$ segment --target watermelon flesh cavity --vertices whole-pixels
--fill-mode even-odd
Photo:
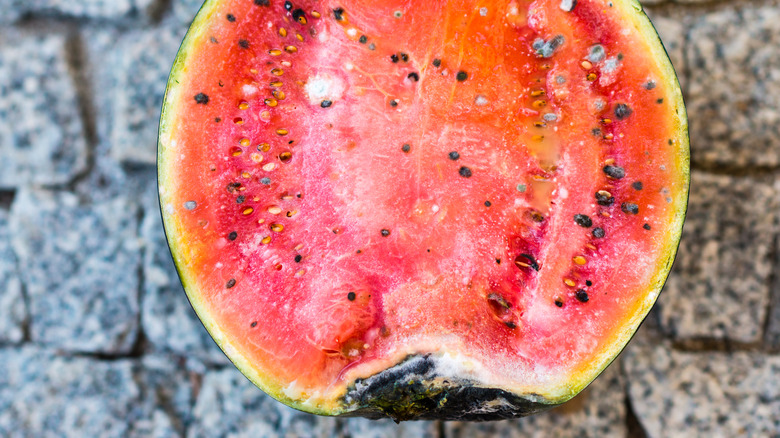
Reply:
[[[159,158],[160,199],[170,246],[190,301],[213,338],[243,373],[268,394],[295,408],[326,415],[362,415],[372,417],[490,419],[523,415],[555,406],[573,397],[601,372],[624,347],[656,299],[674,258],[687,200],[688,146],[685,112],[675,75],[649,21],[635,2],[622,0],[450,1],[351,1],[207,0],[187,36],[170,76],[161,124]]]

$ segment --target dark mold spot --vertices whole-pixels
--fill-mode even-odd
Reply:
[[[622,120],[628,117],[632,114],[633,110],[626,104],[621,103],[616,106],[616,108],[614,112],[617,119]]]
[[[458,152],[456,151],[450,151],[448,155],[449,159],[453,160],[458,160],[460,156]]]
[[[248,49],[250,45],[249,41],[244,39],[240,39],[238,43],[240,47],[244,49]]]
[[[320,105],[323,108],[327,108],[331,106],[332,106],[332,101],[328,100],[323,100]]]
[[[237,232],[235,231],[233,231],[229,233],[228,238],[231,241],[233,241],[237,239]]]
[[[465,166],[461,166],[459,170],[459,175],[465,178],[469,178],[472,176],[472,172],[470,168]]]
[[[577,300],[583,303],[587,302],[589,301],[589,297],[587,292],[583,289],[580,289],[575,292],[575,296]]]
[[[582,214],[577,214],[574,216],[574,220],[576,224],[582,227],[589,228],[593,225],[593,223],[590,217],[586,215]]]
[[[231,278],[226,284],[226,289],[230,289],[234,287],[236,284],[236,280],[233,278]]]
[[[537,54],[545,58],[552,57],[556,50],[565,42],[565,38],[561,35],[557,35],[548,41],[540,39],[536,40],[533,44],[533,48],[536,50]]]
[[[209,103],[209,96],[201,92],[194,96],[194,100],[195,100],[197,104],[201,104],[205,105]]]
[[[456,77],[457,81],[462,82],[466,81],[468,79],[468,75],[467,72],[460,70],[456,75]]]
[[[622,203],[621,205],[621,209],[624,213],[629,214],[635,215],[639,213],[639,208],[637,204],[631,203]]]
[[[601,191],[596,192],[595,196],[598,205],[605,206],[611,206],[614,202],[614,197],[608,192],[603,190],[599,190]]]
[[[640,181],[634,181],[636,182],[632,183],[632,188],[634,188],[636,190],[642,190],[643,188],[643,183]]]
[[[594,228],[592,232],[593,237],[600,239],[601,238],[605,237],[605,231],[603,228],[599,227],[595,228]]]
[[[615,179],[620,179],[625,177],[625,171],[623,167],[611,165],[608,165],[603,168],[604,173],[609,177]]]

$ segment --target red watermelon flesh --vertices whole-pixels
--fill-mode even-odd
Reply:
[[[526,414],[567,401],[594,379],[624,347],[656,299],[674,258],[686,205],[688,181],[688,145],[685,112],[674,73],[651,25],[636,2],[619,0],[455,1],[348,1],[210,0],[204,5],[187,36],[171,74],[161,125],[159,157],[160,199],[171,249],[192,306],[225,353],[260,388],[292,407],[321,414],[435,418],[487,419]]]

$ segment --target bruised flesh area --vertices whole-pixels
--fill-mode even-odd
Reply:
[[[169,85],[161,130],[160,194],[169,240],[189,297],[208,329],[233,361],[264,390],[295,407],[317,413],[344,414],[370,405],[356,384],[413,358],[423,358],[439,380],[523,396],[541,406],[566,401],[589,383],[621,350],[657,296],[675,252],[687,195],[687,138],[684,110],[674,74],[652,29],[637,6],[629,2],[597,0],[370,2],[339,1],[213,0],[205,4],[183,46]]]

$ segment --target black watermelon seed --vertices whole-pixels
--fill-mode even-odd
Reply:
[[[293,6],[291,2],[291,1],[287,0],[289,1],[285,1],[284,6],[287,11],[289,11],[291,10]]]
[[[344,19],[344,12],[345,12],[343,8],[337,8],[333,10],[333,12],[334,16],[337,21],[343,21]]]
[[[419,80],[419,74],[415,72],[411,72],[406,76],[410,79],[416,82],[420,81]]]
[[[401,149],[402,149],[403,152],[406,153],[410,152],[411,146],[408,144],[404,144]]]
[[[632,183],[632,187],[636,190],[642,190],[643,188],[643,183],[640,181],[635,181],[637,182]]]
[[[448,154],[449,159],[453,160],[458,160],[460,156],[458,152],[457,151],[453,151]]]
[[[517,327],[516,323],[515,323],[511,321],[505,321],[504,323],[508,328],[512,329],[516,329]]]
[[[519,266],[519,267],[523,267],[522,264],[528,265],[533,269],[538,272],[540,270],[540,266],[536,260],[532,255],[524,253],[520,253],[515,259],[515,264]]]
[[[409,58],[408,54],[404,53],[400,53],[401,60],[405,61],[403,62],[408,62]]]
[[[302,24],[306,24],[306,20],[305,13],[302,9],[298,8],[293,11],[292,14],[293,19]]]
[[[386,229],[382,229],[381,231],[381,235],[384,237],[386,237],[390,235],[390,230]]]
[[[442,60],[437,58],[432,61],[432,65],[435,67],[440,67],[441,65]]]
[[[239,182],[232,182],[227,185],[227,188],[226,188],[229,193],[233,193],[234,192],[239,188],[241,187],[241,183]]]
[[[644,229],[646,230],[650,230],[651,228],[651,226],[647,223],[646,222],[643,226]]]
[[[204,105],[209,103],[209,96],[203,93],[198,93],[198,94],[194,96],[194,98],[197,104],[202,104]]]
[[[605,236],[605,231],[603,228],[599,227],[595,228],[594,228],[592,232],[593,237],[601,239],[600,238],[606,237]]]
[[[299,254],[295,256],[294,260],[296,263],[300,263],[302,259],[302,255]]]
[[[593,223],[590,217],[586,215],[581,214],[577,214],[574,216],[574,220],[577,224],[578,225],[582,227],[589,228],[593,225]]]
[[[359,38],[359,42],[362,44],[365,44],[367,41],[367,37],[365,35],[361,35]]]
[[[259,324],[257,323],[259,322],[255,321],[251,323],[250,326],[250,327],[254,328]]]
[[[226,288],[228,289],[233,288],[236,284],[236,280],[233,278],[229,280],[228,281],[226,284]]]
[[[241,204],[246,201],[246,196],[244,195],[239,195],[236,199],[237,204]]]
[[[576,291],[575,296],[577,300],[583,303],[588,302],[589,298],[588,294],[585,290],[581,289],[580,289]]]
[[[490,207],[492,204],[489,200],[487,201],[485,201],[484,204],[486,207]]]
[[[465,166],[462,166],[459,170],[460,177],[461,176],[465,178],[469,178],[472,176],[472,172],[471,169]]]
[[[615,111],[615,115],[617,119],[622,120],[628,117],[632,114],[633,110],[627,105],[622,103],[617,105]]]
[[[621,205],[621,209],[624,213],[628,214],[632,214],[635,215],[639,213],[639,208],[637,204],[631,203],[622,203]]]
[[[350,291],[347,295],[348,300],[350,301],[354,301],[356,299],[356,295],[355,292]]]
[[[555,300],[555,302],[554,302],[556,306],[560,308],[563,307],[563,302],[559,300]]]
[[[609,177],[615,179],[620,179],[625,177],[625,169],[619,166],[608,165],[603,168],[604,173]]]
[[[261,184],[266,185],[270,185],[271,183],[271,179],[267,177],[265,177],[260,180]]]
[[[248,49],[250,45],[249,41],[244,39],[240,39],[238,43],[240,47],[244,49]]]
[[[397,63],[399,60],[399,58],[397,54],[392,54],[390,57],[392,62],[395,63]]]
[[[468,74],[464,71],[460,70],[456,75],[456,77],[457,81],[462,82],[468,79]]]
[[[323,108],[327,108],[331,106],[332,105],[332,101],[328,100],[323,100],[321,103],[321,107]]]
[[[228,238],[231,242],[232,241],[236,240],[237,236],[237,232],[236,231],[232,231],[234,232],[229,233]]]
[[[612,197],[609,193],[609,192],[604,191],[600,191],[595,194],[595,195],[598,205],[605,206],[611,206],[614,202],[614,197]]]
[[[590,287],[593,284],[592,281],[588,280],[586,280],[585,284]]]

